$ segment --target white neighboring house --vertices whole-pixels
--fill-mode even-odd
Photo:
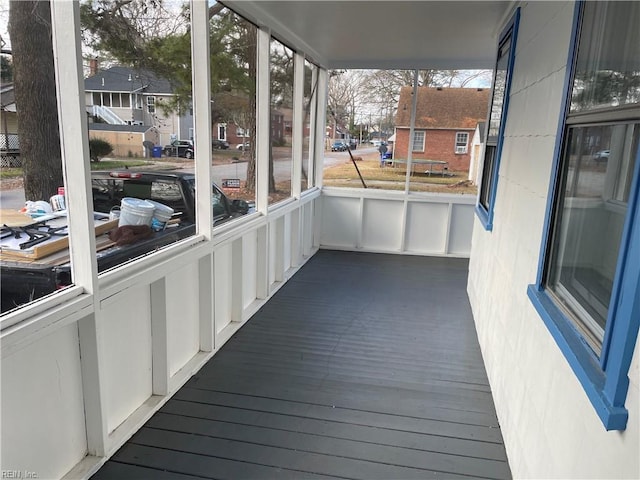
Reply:
[[[0,85],[0,164],[5,167],[18,167],[21,165],[19,155],[19,146],[18,125],[14,91],[12,83]]]
[[[89,115],[103,123],[114,125],[127,125],[153,127],[157,132],[159,145],[169,144],[174,139],[193,139],[193,117],[191,109],[181,116],[176,113],[165,114],[157,105],[174,97],[173,88],[168,80],[158,77],[151,72],[120,66],[116,66],[100,71],[93,64],[93,74],[85,80],[85,99]]]
[[[477,125],[471,140],[470,151],[470,162],[468,179],[472,181],[474,185],[479,185],[481,173],[480,163],[483,157],[483,152],[485,129],[486,122],[479,122]]]

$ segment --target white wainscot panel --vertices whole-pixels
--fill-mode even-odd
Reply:
[[[447,234],[449,215],[449,204],[445,203],[428,203],[416,202],[408,204],[406,231],[405,248],[408,252],[438,254],[446,253]]]
[[[303,243],[302,252],[304,257],[310,256],[313,245],[313,236],[314,224],[313,219],[314,205],[313,201],[308,203],[303,206],[303,215],[302,219],[303,225],[303,238],[302,245]]]
[[[343,198],[324,196],[322,198],[322,218],[321,245],[347,247],[357,247],[359,230],[361,221],[360,216],[360,198]]]
[[[251,231],[243,237],[242,242],[242,304],[243,308],[247,308],[250,304],[256,300],[257,296],[257,231]]]
[[[172,376],[190,360],[199,350],[200,341],[199,336],[199,314],[197,296],[198,289],[197,280],[199,278],[197,262],[173,272],[166,277],[166,301],[167,323],[169,368],[169,375]]]
[[[452,208],[449,231],[449,244],[447,253],[455,255],[469,256],[471,249],[471,241],[473,232],[474,212],[474,205],[453,204]]]
[[[148,285],[141,285],[124,290],[106,299],[101,302],[101,311],[97,312],[100,318],[102,336],[101,340],[104,359],[104,379],[108,432],[110,433],[117,427],[152,395],[152,349],[150,301],[150,289]]]
[[[275,282],[277,277],[276,271],[277,267],[278,243],[278,230],[280,226],[279,218],[269,223],[268,236],[268,284],[272,286]]]
[[[292,262],[292,229],[295,223],[297,226],[297,223],[292,220],[292,215],[298,215],[297,211],[291,212],[284,216],[283,221],[283,239],[282,252],[283,272],[287,271],[291,268]]]
[[[223,329],[231,323],[232,319],[232,244],[227,244],[218,248],[215,253],[214,260],[214,289],[215,299],[214,304],[216,333],[220,333]]]
[[[2,477],[7,479],[14,471],[23,475],[14,478],[26,478],[30,473],[33,478],[60,478],[85,456],[87,448],[86,439],[77,324],[73,323],[9,356],[2,359],[1,410],[2,423],[1,438]]]
[[[365,199],[363,218],[363,226],[362,247],[368,249],[390,251],[400,251],[402,230],[402,220],[404,204],[403,201],[391,200]]]

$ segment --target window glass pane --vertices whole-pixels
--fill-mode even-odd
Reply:
[[[508,65],[511,41],[509,36],[501,46],[499,50],[498,63],[497,61],[490,116],[489,118],[488,143],[496,144],[502,118],[507,76],[507,69]]]
[[[215,182],[229,198],[246,202],[250,205],[255,205],[256,168],[256,148],[254,140],[256,129],[256,86],[257,30],[254,25],[226,8],[221,8],[210,20],[210,38],[211,85],[212,99],[211,110],[213,147],[213,177]],[[213,3],[213,7],[220,5]]]
[[[147,101],[148,113],[150,114],[154,114],[155,112],[155,96],[149,96],[147,97]]]
[[[585,6],[583,24],[574,77],[571,112],[579,112],[596,108],[626,105],[640,102],[640,2],[587,2]]]
[[[456,138],[455,153],[458,154],[463,154],[467,153],[468,149],[468,138],[469,134],[465,132],[460,132],[456,134]]]
[[[314,163],[311,155],[313,150],[311,145],[316,135],[313,135],[316,124],[317,104],[317,95],[318,67],[311,63],[305,60],[304,73],[304,90],[303,111],[304,119],[302,127],[303,143],[301,182],[301,192],[313,186],[313,173]]]
[[[292,163],[291,125],[293,117],[293,88],[294,84],[293,51],[276,40],[272,38],[270,50],[271,91],[270,114],[269,205],[290,197],[291,193]]]
[[[629,190],[638,151],[640,124],[577,126],[569,129],[563,161],[561,189],[557,205],[546,285],[595,350],[599,352],[602,344],[629,198]]]
[[[414,133],[412,145],[412,151],[419,152],[424,151],[425,147],[425,131],[415,130]]]
[[[495,166],[496,146],[487,144],[485,147],[484,166],[480,188],[479,202],[487,211],[490,206],[490,190],[491,180],[493,177]]]
[[[49,295],[55,295],[57,289],[72,284],[71,265],[65,258],[69,253],[65,246],[69,235],[62,161],[56,84],[51,36],[51,15],[49,2],[10,2],[8,16],[2,15],[2,30],[10,35],[3,37],[2,60],[2,109],[0,133],[0,144],[3,179],[12,178],[3,182],[0,193],[2,212],[0,216],[0,267],[1,309],[3,313]]]
[[[489,210],[492,191],[495,187],[492,180],[495,174],[497,158],[497,146],[499,142],[499,136],[503,113],[504,103],[506,94],[509,58],[512,41],[511,34],[504,39],[499,48],[498,57],[494,74],[493,94],[491,103],[485,150],[479,199],[479,203],[484,209]]]
[[[191,60],[191,32],[188,8],[180,1],[169,0],[164,2],[151,2],[142,10],[136,2],[123,4],[111,14],[103,12],[98,4],[88,2],[84,14],[96,20],[86,33],[84,50],[91,49],[93,57],[110,59],[108,64],[100,65],[93,61],[92,72],[85,80],[85,89],[104,91],[103,98],[111,97],[110,107],[102,111],[98,122],[89,124],[89,135],[92,142],[108,142],[113,150],[107,155],[119,161],[119,166],[104,166],[94,159],[95,167],[91,177],[94,212],[117,219],[112,233],[96,240],[99,274],[134,259],[151,254],[168,245],[194,234],[196,204],[192,188],[194,147],[190,132],[193,127],[193,117],[190,111],[192,97]],[[126,26],[131,35],[135,37],[136,49],[123,48],[120,29],[111,30],[114,22]],[[157,163],[167,161],[172,162],[161,170],[153,167],[149,162]],[[169,171],[179,162],[180,170]],[[99,38],[99,43],[91,43]]]
[[[219,190],[214,187],[212,190],[212,195],[213,213],[214,219],[223,218],[226,212],[226,206],[222,194]]]

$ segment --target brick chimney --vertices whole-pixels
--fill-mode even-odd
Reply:
[[[99,66],[98,58],[94,58],[89,60],[89,76],[93,76],[97,74]]]

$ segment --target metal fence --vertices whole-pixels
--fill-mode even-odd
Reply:
[[[0,166],[5,167],[21,167],[19,136],[16,134],[8,134],[2,133],[0,136]]]

